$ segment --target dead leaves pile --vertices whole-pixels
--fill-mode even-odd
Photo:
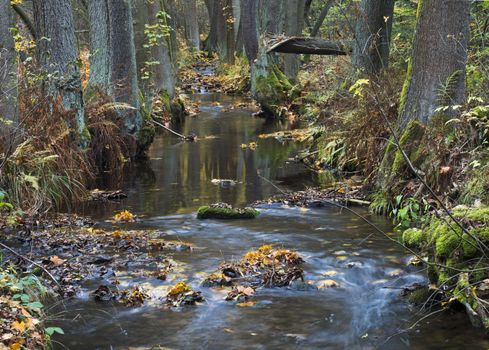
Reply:
[[[119,303],[123,304],[129,307],[133,307],[140,306],[149,298],[149,294],[141,287],[137,285],[129,289],[125,289],[121,291],[116,289],[112,289],[108,286],[104,285],[100,285],[95,291],[91,293],[92,297],[97,301],[104,302],[115,301]]]
[[[284,287],[289,285],[294,281],[299,280],[304,281],[304,272],[301,266],[304,261],[300,255],[295,252],[285,249],[276,249],[271,245],[265,245],[254,251],[251,251],[245,254],[242,259],[236,262],[228,262],[221,264],[219,271],[208,276],[203,282],[203,286],[210,287],[218,287],[233,286],[232,290],[227,295],[226,300],[243,301],[254,295],[257,287]]]
[[[49,280],[54,291],[66,297],[74,296],[78,291],[82,282],[87,279],[100,278],[107,280],[114,280],[120,272],[133,274],[141,272],[136,269],[139,265],[142,270],[147,270],[147,266],[151,264],[161,278],[153,276],[162,279],[169,271],[165,252],[188,251],[192,249],[190,245],[177,241],[167,241],[161,238],[164,233],[157,231],[147,231],[137,230],[125,231],[121,230],[109,231],[91,227],[92,228],[83,228],[47,230],[35,231],[25,237],[19,237],[27,248],[34,247],[30,254],[30,258],[39,263],[54,276],[61,285],[61,289]],[[31,272],[41,276],[44,272],[38,268],[34,268]],[[128,268],[128,260],[131,260],[131,269]],[[45,255],[47,251],[49,255]]]
[[[15,276],[2,272],[0,275],[0,350],[7,349],[38,349],[45,348],[46,344],[46,337],[41,325],[41,312],[42,304],[38,302],[29,302],[30,297],[21,290],[17,289],[16,285],[20,283]],[[22,297],[16,299],[16,296]]]
[[[199,303],[204,302],[204,297],[202,296],[200,291],[194,291],[184,282],[179,282],[170,289],[167,295],[166,300],[166,305],[173,307],[179,307],[185,305],[195,305]]]
[[[309,129],[294,129],[292,130],[281,131],[277,132],[268,134],[263,134],[259,135],[259,138],[264,139],[270,138],[274,138],[281,142],[285,142],[289,141],[294,142],[303,142],[313,137],[313,132]]]

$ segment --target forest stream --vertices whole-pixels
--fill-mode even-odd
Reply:
[[[127,225],[124,229],[155,229],[163,232],[166,239],[190,243],[195,249],[170,253],[177,266],[164,282],[140,272],[154,268],[150,262],[129,259],[127,269],[115,272],[121,289],[137,284],[148,290],[150,301],[139,307],[131,308],[121,305],[96,302],[90,294],[104,280],[94,279],[84,282],[81,295],[51,308],[53,323],[63,328],[65,335],[55,337],[54,348],[59,349],[145,349],[157,345],[171,349],[300,349],[381,348],[386,349],[487,348],[489,343],[468,323],[465,314],[446,311],[422,321],[409,332],[399,333],[424,316],[399,293],[402,287],[427,281],[422,268],[408,266],[406,252],[391,241],[376,234],[370,226],[350,213],[333,208],[302,209],[277,205],[261,205],[258,219],[230,221],[197,221],[195,211],[199,206],[223,201],[239,207],[278,194],[278,188],[297,191],[301,186],[327,184],[328,175],[322,177],[289,160],[298,149],[295,143],[281,143],[274,139],[259,139],[258,135],[288,128],[285,122],[275,122],[251,117],[251,111],[228,108],[242,98],[213,94],[196,94],[191,98],[200,101],[201,114],[195,118],[188,118],[177,130],[185,134],[196,133],[201,140],[194,142],[185,142],[167,133],[159,133],[150,151],[148,164],[128,170],[124,176],[123,189],[129,197],[119,203],[97,205],[93,203],[77,210],[97,221],[99,227],[108,228],[114,225],[105,220],[118,211],[127,209],[141,217],[138,222]],[[306,281],[335,280],[337,287],[305,290],[300,288],[259,288],[252,302],[241,307],[234,302],[224,301],[225,290],[201,287],[202,278],[214,271],[223,260],[235,259],[265,243],[296,250],[305,260],[304,268]],[[201,290],[206,300],[203,304],[178,308],[162,308],[157,301],[165,295],[168,286],[184,279],[194,290]],[[393,231],[389,219],[371,215],[365,210],[355,208],[384,230]],[[233,179],[238,182],[234,186],[222,187],[212,183],[211,179]],[[255,141],[259,144],[255,150],[241,149],[240,145]]]

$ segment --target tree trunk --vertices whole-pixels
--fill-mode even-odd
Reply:
[[[169,38],[165,38],[151,48],[152,60],[158,62],[154,67],[153,72],[153,79],[155,86],[155,88],[158,93],[165,90],[172,99],[175,94],[174,74],[171,60],[168,45],[169,47]],[[158,14],[163,10],[160,0],[147,3],[148,9],[148,20],[151,25],[159,23],[165,19],[161,18],[158,18]]]
[[[291,98],[294,93],[292,86],[286,76],[280,70],[277,65],[276,53],[267,53],[267,48],[265,44],[265,33],[277,34],[282,33],[284,15],[285,13],[285,2],[281,0],[261,0],[257,12],[258,13],[260,38],[259,40],[257,32],[255,38],[250,38],[250,42],[254,44],[255,40],[259,43],[258,54],[251,67],[251,91],[252,95],[260,104],[264,112],[275,117],[280,117],[282,112],[280,106],[285,103]],[[248,35],[253,35],[253,32],[249,32]]]
[[[187,43],[189,47],[197,52],[200,50],[200,39],[198,22],[197,17],[197,11],[196,0],[183,0],[184,15],[185,31],[185,36]]]
[[[212,52],[220,52],[221,57],[225,57],[226,51],[226,35],[227,31],[225,18],[224,17],[223,9],[226,0],[206,0],[206,5],[208,9],[209,16],[210,30],[207,38],[205,42],[205,50]]]
[[[286,0],[285,32],[285,36],[300,36],[302,33],[304,21],[304,12],[305,0]],[[284,72],[289,80],[295,80],[299,70],[300,62],[300,56],[293,54],[284,54]]]
[[[418,16],[411,60],[409,67],[405,84],[401,97],[401,103],[400,110],[402,127],[408,124],[409,120],[416,120],[427,123],[435,113],[436,108],[440,106],[449,106],[461,104],[465,101],[465,73],[467,57],[467,49],[469,41],[470,5],[470,0],[424,0],[418,4]]]
[[[365,71],[370,74],[376,74],[388,66],[390,40],[391,36],[394,4],[394,0],[362,0],[360,6],[358,18],[355,30],[355,37],[353,50],[352,63],[357,67]]]
[[[148,18],[148,5],[159,2],[159,0],[130,0],[132,7],[134,42],[136,58],[136,68],[138,73],[144,72],[147,68],[147,62],[151,61],[151,55],[145,46],[147,42],[147,38],[145,32],[149,19]],[[146,93],[146,81],[143,74],[138,74],[138,82]],[[157,13],[153,14],[156,16]]]
[[[321,12],[311,31],[310,36],[313,37],[317,36],[322,25],[329,11],[334,4],[336,0],[328,0]]]
[[[137,110],[124,112],[124,130],[127,135],[132,135],[136,137],[142,126],[142,119],[139,111],[138,84],[136,62],[131,4],[130,0],[108,0],[109,18],[109,24],[110,30],[109,34],[110,40],[111,64],[109,83],[109,88],[110,94],[116,102],[123,102],[132,106]]]
[[[285,15],[285,9],[286,7],[284,1],[274,0],[261,0],[260,7],[259,17],[260,29],[260,34],[267,33],[278,34],[283,32],[283,27]]]
[[[14,26],[14,22],[10,5],[10,0],[0,0],[0,131],[0,138],[3,131],[10,129],[2,120],[12,121],[16,121],[17,117],[17,72],[16,55],[13,38],[9,29]]]
[[[77,63],[79,58],[77,50],[73,17],[71,1],[57,0],[33,0],[34,20],[38,37],[37,46],[38,65],[43,69],[57,77],[48,81],[45,87],[46,94],[55,98],[61,97],[64,110],[74,112],[74,124],[70,126],[76,130],[81,141],[80,146],[85,148],[88,144],[87,130],[85,126],[84,109],[80,71]]]
[[[89,84],[90,88],[95,88],[100,90],[100,91],[108,93],[111,61],[110,48],[109,17],[109,10],[107,0],[90,0],[88,3],[88,8],[90,23],[90,71]]]
[[[251,66],[257,57],[259,45],[258,41],[257,20],[257,5],[255,0],[241,0],[241,24],[243,35],[243,39],[245,50],[246,55]]]
[[[176,70],[178,63],[178,50],[177,29],[177,25],[176,21],[177,13],[176,7],[175,0],[164,0],[163,5],[165,12],[168,14],[167,23],[170,29],[170,34],[169,47],[170,57],[173,65],[173,69]]]
[[[226,30],[226,36],[225,51],[224,49],[225,55],[225,62],[229,64],[235,64],[235,35],[234,24],[235,20],[233,10],[233,0],[224,0],[223,3],[223,9],[224,19]]]

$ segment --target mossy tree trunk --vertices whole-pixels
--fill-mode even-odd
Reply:
[[[80,140],[80,147],[85,148],[88,144],[89,135],[85,125],[84,106],[80,73],[78,62],[79,57],[76,42],[74,22],[71,1],[57,0],[33,0],[34,21],[38,40],[36,46],[38,63],[40,68],[52,74],[53,78],[45,81],[44,93],[54,99],[61,98],[62,105],[65,111],[70,111],[74,116],[73,120],[69,122],[70,126],[76,133]]]
[[[362,0],[360,4],[359,12],[355,30],[355,38],[353,48],[352,63],[357,67],[365,71],[369,74],[378,74],[380,71],[388,66],[391,34],[394,11],[394,0]]]
[[[259,44],[256,58],[251,65],[251,92],[253,96],[261,105],[264,112],[275,117],[280,117],[280,105],[287,101],[293,93],[291,84],[283,72],[281,72],[278,66],[278,58],[276,54],[272,53],[267,53],[267,48],[265,42],[265,34],[281,34],[284,27],[284,22],[286,9],[284,1],[276,0],[263,1],[257,11],[258,30],[253,32],[247,33],[250,47],[254,50],[253,45]],[[243,12],[241,16],[245,16],[251,12]],[[255,37],[250,36],[255,35]]]
[[[10,29],[14,26],[13,14],[11,9],[10,0],[0,0],[0,142],[5,145],[3,138],[8,137],[8,142],[12,141],[9,136],[9,131],[12,130],[11,126],[17,119],[17,56],[15,51],[14,42]]]
[[[461,104],[465,99],[465,75],[469,37],[470,6],[471,0],[424,0],[418,2],[418,16],[411,60],[401,98],[400,115],[402,128],[411,120],[416,119],[423,123],[428,123],[435,114],[435,110],[441,106],[449,106]]]
[[[378,175],[378,188],[385,193],[385,201],[402,191],[405,181],[417,176],[406,161],[400,149],[404,150],[416,172],[424,172],[431,163],[426,131],[427,126],[435,116],[437,107],[445,105],[449,106],[463,103],[465,96],[465,66],[467,58],[467,47],[469,39],[469,18],[470,0],[423,0],[418,3],[417,22],[412,54],[404,87],[401,96],[399,128],[399,147],[392,141],[387,145]]]

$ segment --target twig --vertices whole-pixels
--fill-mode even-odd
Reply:
[[[153,123],[161,127],[177,136],[185,140],[187,140],[190,138],[186,136],[177,132],[154,120],[151,120]]]
[[[36,266],[43,270],[53,281],[57,286],[61,288],[61,286],[54,276],[44,267],[38,263],[37,263],[23,255],[17,252],[3,243],[0,242],[0,246],[5,249],[7,250],[16,256]]]

